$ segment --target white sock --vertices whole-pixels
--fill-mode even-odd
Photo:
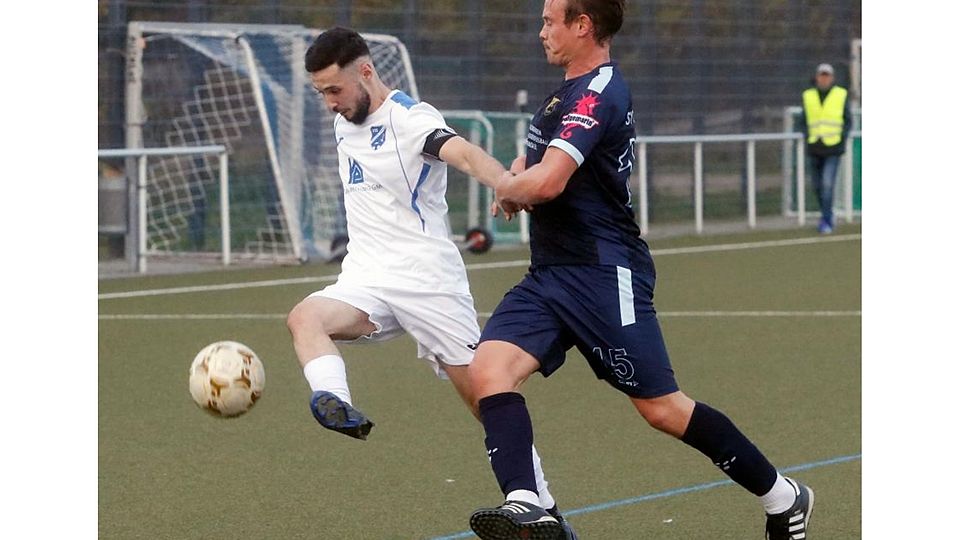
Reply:
[[[789,509],[794,503],[798,495],[793,485],[778,473],[777,478],[773,486],[768,493],[760,497],[764,509],[767,514],[779,514]]]
[[[345,366],[342,358],[337,355],[324,355],[310,361],[303,367],[303,373],[312,391],[329,391],[345,402],[352,405],[351,396],[346,379]]]
[[[514,490],[506,495],[506,501],[519,501],[534,505],[539,506],[540,502],[537,494],[528,490]]]
[[[532,447],[534,469],[538,493],[539,493],[539,506],[545,509],[550,509],[556,505],[555,501],[548,489],[548,483],[544,475],[541,464],[541,460],[535,446]]]

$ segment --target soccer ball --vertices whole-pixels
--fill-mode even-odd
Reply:
[[[208,345],[197,354],[189,370],[189,391],[196,404],[215,416],[231,417],[240,415],[248,411],[261,396],[265,383],[265,376],[263,364],[252,349],[240,343],[232,341],[220,341]]]

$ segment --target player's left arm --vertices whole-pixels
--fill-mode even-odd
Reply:
[[[497,189],[505,169],[502,164],[479,147],[458,136],[453,136],[446,140],[438,150],[437,157],[441,160],[492,188]]]

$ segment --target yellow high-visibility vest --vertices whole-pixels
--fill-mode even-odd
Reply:
[[[825,146],[834,146],[840,143],[842,138],[844,107],[848,93],[846,89],[838,86],[833,86],[822,103],[817,88],[811,88],[803,92],[803,103],[807,120],[808,136],[808,143],[813,144],[820,138]]]

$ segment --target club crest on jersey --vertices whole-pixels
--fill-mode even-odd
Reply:
[[[543,116],[548,116],[554,112],[556,105],[560,104],[563,101],[559,98],[555,96],[551,98],[549,103],[545,106]]]
[[[562,117],[561,122],[564,128],[560,135],[562,139],[567,139],[572,136],[572,130],[579,127],[587,130],[591,129],[600,123],[594,117],[594,109],[600,103],[597,94],[591,92],[582,96],[576,103],[572,111]]]
[[[349,164],[349,177],[348,184],[359,184],[364,182],[364,178],[363,171],[359,163],[352,158],[348,158]]]
[[[378,150],[385,142],[386,137],[386,133],[385,126],[380,125],[370,127],[371,133],[371,146],[374,150]]]

